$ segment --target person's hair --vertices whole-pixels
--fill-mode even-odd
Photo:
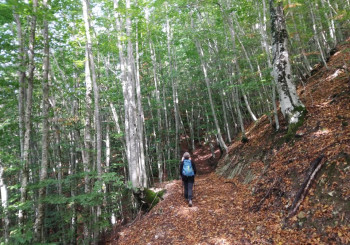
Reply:
[[[188,159],[190,158],[190,153],[189,152],[185,152],[183,156],[183,158]]]

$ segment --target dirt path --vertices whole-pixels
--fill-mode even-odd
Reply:
[[[236,198],[238,188],[241,194],[250,193],[242,186],[238,187],[238,183],[218,177],[215,173],[211,173],[212,167],[209,160],[211,154],[203,154],[208,151],[201,151],[195,152],[194,156],[199,174],[196,178],[194,190],[193,207],[188,207],[187,203],[182,196],[182,183],[179,179],[166,184],[167,193],[164,200],[140,220],[135,222],[132,226],[119,233],[120,238],[107,244],[211,244],[233,244],[237,243],[242,244],[251,242],[250,237],[255,235],[258,219],[252,220],[251,213],[249,218],[244,219],[247,209],[245,207],[249,202],[248,196]],[[250,227],[250,223],[255,225]],[[216,155],[219,156],[219,150]]]

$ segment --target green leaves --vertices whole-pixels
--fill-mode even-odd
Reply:
[[[13,12],[11,6],[5,3],[0,3],[0,25],[4,25],[6,23],[11,23],[13,21],[13,17],[12,12]]]

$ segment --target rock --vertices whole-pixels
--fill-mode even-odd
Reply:
[[[263,227],[259,225],[259,226],[256,227],[256,231],[259,233],[262,231]]]
[[[332,191],[327,194],[332,197],[333,197],[335,193],[335,191]]]
[[[306,213],[302,211],[300,212],[299,213],[297,216],[299,219],[303,219],[306,218]]]

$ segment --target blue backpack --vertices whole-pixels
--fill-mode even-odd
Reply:
[[[186,159],[183,161],[183,165],[182,174],[185,176],[194,176],[194,173],[191,161],[192,160]]]

